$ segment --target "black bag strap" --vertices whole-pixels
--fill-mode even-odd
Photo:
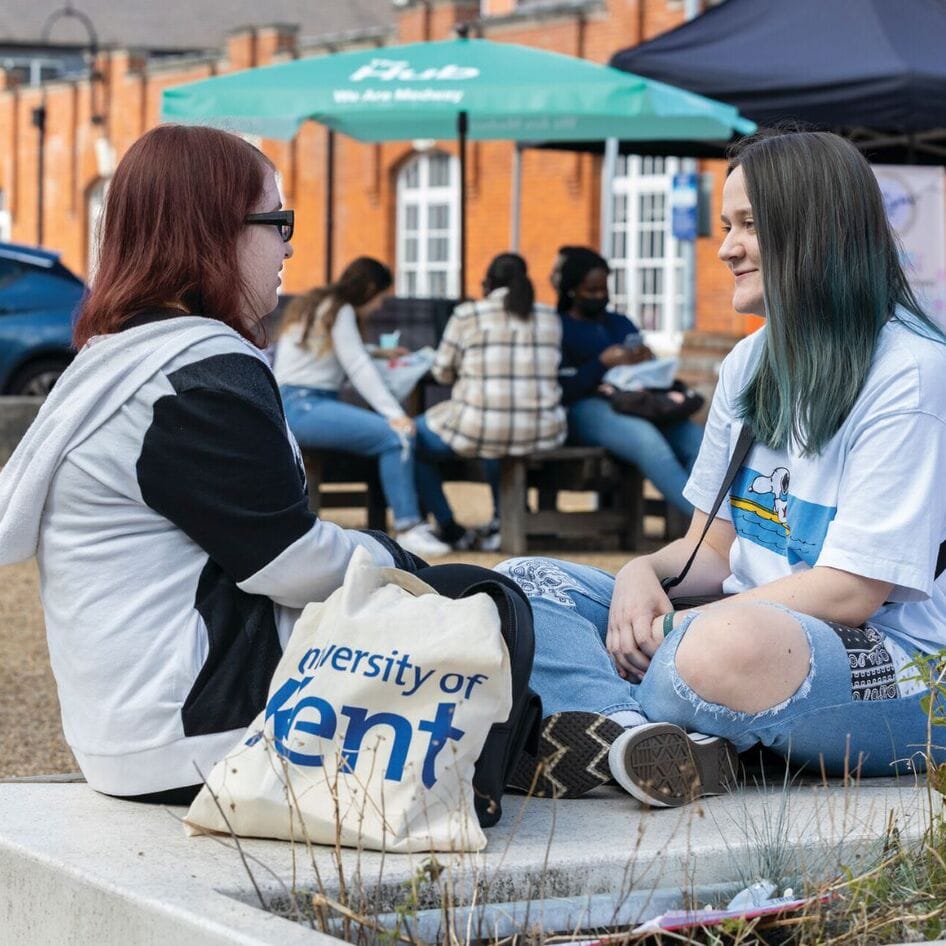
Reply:
[[[673,578],[664,579],[661,583],[662,588],[668,592],[682,582],[688,573],[725,497],[728,493],[742,464],[748,453],[754,441],[754,436],[750,427],[744,424],[741,429],[724,478],[707,519],[702,533],[693,551],[679,575]]]
[[[938,579],[946,569],[946,540],[940,545],[935,572],[935,578]]]

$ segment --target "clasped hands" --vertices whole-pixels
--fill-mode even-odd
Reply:
[[[606,647],[620,676],[633,682],[639,682],[649,666],[651,659],[664,638],[664,616],[673,610],[673,605],[651,568],[644,566],[635,568],[632,561],[617,574],[609,612]]]

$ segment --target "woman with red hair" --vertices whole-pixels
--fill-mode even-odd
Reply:
[[[292,255],[293,212],[282,208],[273,165],[262,153],[238,137],[204,127],[160,126],[132,145],[115,172],[106,201],[98,271],[75,328],[76,356],[0,477],[0,565],[37,556],[51,661],[57,681],[66,737],[91,787],[111,795],[183,803],[264,705],[269,681],[300,608],[338,588],[354,549],[365,546],[378,563],[414,569],[417,562],[384,535],[353,532],[319,520],[309,511],[300,453],[287,427],[277,386],[262,352],[261,319],[275,307],[282,266]]]

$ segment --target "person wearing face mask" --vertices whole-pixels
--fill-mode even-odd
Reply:
[[[640,343],[638,327],[626,316],[609,310],[608,264],[598,253],[584,247],[561,247],[557,273],[558,309],[562,323],[562,382],[563,402],[568,408],[569,440],[575,444],[603,447],[620,459],[633,464],[657,487],[669,503],[688,516],[693,508],[683,494],[683,489],[702,442],[703,427],[689,420],[659,426],[641,417],[617,413],[599,389],[607,369],[620,365],[636,364],[655,357],[648,347]]]

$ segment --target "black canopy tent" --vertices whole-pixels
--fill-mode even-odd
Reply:
[[[612,66],[665,82],[735,105],[742,114],[763,126],[794,120],[808,126],[838,131],[853,141],[875,163],[946,164],[946,0],[725,0],[702,15],[647,42],[620,51],[611,58]],[[722,149],[694,144],[686,150],[655,142],[648,147],[629,146],[636,153],[669,153],[711,157],[722,155]]]

